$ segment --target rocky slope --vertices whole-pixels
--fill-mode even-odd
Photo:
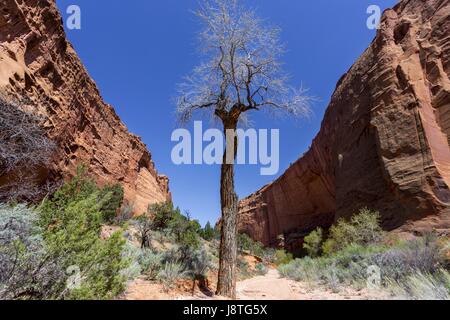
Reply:
[[[70,43],[66,39],[61,18],[54,0],[0,0],[0,92],[17,98],[28,97],[36,111],[47,118],[45,126],[51,139],[56,141],[58,148],[53,161],[42,179],[60,176],[67,178],[74,174],[77,166],[82,163],[87,165],[90,172],[100,184],[113,183],[121,183],[124,187],[126,199],[133,204],[137,213],[144,212],[149,203],[165,201],[170,199],[168,178],[157,173],[149,151],[137,136],[130,134],[115,112],[112,106],[104,103],[95,84],[86,71]]]
[[[383,226],[389,230],[402,226],[409,231],[431,227],[449,230],[450,226],[450,147],[450,0],[405,0],[383,14],[381,26],[374,41],[347,73],[340,79],[327,110],[319,133],[313,142],[309,151],[286,171],[279,179],[240,202],[240,229],[266,244],[277,245],[283,234],[288,248],[295,247],[305,234],[317,226],[328,226],[339,217],[347,217],[365,206],[381,211]]]

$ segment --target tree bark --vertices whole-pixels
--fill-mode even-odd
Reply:
[[[238,198],[234,188],[234,163],[227,163],[231,151],[233,160],[235,159],[237,151],[237,139],[236,135],[237,119],[236,120],[224,121],[224,131],[226,138],[227,147],[225,149],[221,171],[221,185],[220,189],[221,197],[222,222],[221,229],[221,239],[219,257],[219,269],[217,289],[216,294],[234,299],[236,299],[236,280],[237,276],[236,272],[237,264],[237,226],[238,204]],[[226,134],[229,129],[234,133],[232,139],[235,141],[230,141],[230,137]],[[234,142],[234,149],[229,148],[230,142]]]

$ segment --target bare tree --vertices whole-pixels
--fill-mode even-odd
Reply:
[[[0,200],[4,201],[13,200],[34,200],[40,197],[46,186],[39,186],[35,185],[38,169],[46,165],[50,160],[55,147],[54,143],[48,138],[45,131],[41,126],[43,119],[37,115],[26,111],[24,107],[24,103],[17,103],[8,101],[4,98],[0,97]],[[49,184],[47,188],[52,188]]]
[[[288,85],[289,77],[282,69],[280,58],[285,50],[279,39],[280,29],[268,25],[256,15],[254,10],[245,8],[235,0],[213,0],[204,3],[196,13],[203,25],[199,41],[203,61],[179,87],[179,96],[177,100],[177,111],[181,121],[188,121],[196,111],[221,121],[226,138],[226,144],[221,171],[221,189],[222,229],[220,252],[220,261],[217,294],[235,298],[236,291],[237,229],[238,198],[234,190],[234,161],[237,151],[237,138],[235,132],[239,122],[246,121],[247,112],[259,110],[282,111],[294,116],[304,116],[310,114],[309,97],[305,95],[301,88],[297,90]]]

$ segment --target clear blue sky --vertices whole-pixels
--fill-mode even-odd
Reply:
[[[174,143],[170,142],[171,133],[177,126],[172,99],[175,95],[176,85],[199,61],[196,49],[196,33],[200,26],[191,12],[198,7],[198,0],[94,0],[56,0],[63,17],[67,17],[66,8],[72,4],[80,5],[82,15],[82,30],[66,30],[69,38],[90,74],[96,82],[106,102],[112,104],[130,131],[140,136],[150,149],[159,172],[168,175],[175,205],[191,212],[192,216],[204,223],[209,220],[214,223],[220,215],[219,179],[221,169],[217,166],[177,166],[172,164],[170,156]],[[311,95],[321,99],[313,104],[314,115],[310,120],[272,119],[268,114],[255,114],[252,118],[257,128],[280,128],[280,174],[306,151],[319,129],[323,114],[338,80],[356,60],[373,39],[376,31],[366,28],[367,7],[372,4],[379,5],[383,10],[394,5],[398,1],[390,0],[287,0],[267,1],[246,0],[246,4],[257,8],[259,15],[282,28],[282,40],[287,43],[288,50],[284,60],[286,69],[292,76],[292,84],[307,87]],[[236,188],[240,197],[244,197],[278,177],[276,176],[260,176],[258,166],[238,166],[236,176]]]

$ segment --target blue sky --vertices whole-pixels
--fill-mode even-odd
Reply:
[[[219,188],[220,170],[219,166],[193,165],[175,166],[171,160],[171,150],[175,144],[171,142],[171,135],[177,124],[172,99],[176,94],[176,86],[199,62],[197,51],[196,33],[200,26],[191,11],[198,7],[198,0],[95,0],[56,0],[64,19],[68,16],[65,9],[73,3],[81,7],[82,30],[66,30],[69,38],[90,74],[96,82],[105,101],[112,104],[130,131],[140,136],[149,147],[159,172],[169,176],[174,203],[183,210],[189,210],[192,216],[204,223],[209,220],[214,222],[220,217],[220,203]],[[274,119],[267,114],[253,114],[252,119],[256,128],[280,129],[280,170],[277,176],[260,176],[259,166],[238,166],[236,173],[236,189],[239,196],[244,197],[280,176],[286,168],[306,151],[319,129],[324,112],[338,80],[356,60],[370,43],[376,32],[366,27],[368,5],[377,4],[383,9],[394,6],[397,1],[391,0],[276,0],[246,0],[245,4],[257,8],[259,15],[282,28],[282,41],[287,43],[288,51],[284,58],[286,71],[291,75],[293,85],[303,84],[312,95],[320,99],[313,104],[313,116],[310,120]]]

